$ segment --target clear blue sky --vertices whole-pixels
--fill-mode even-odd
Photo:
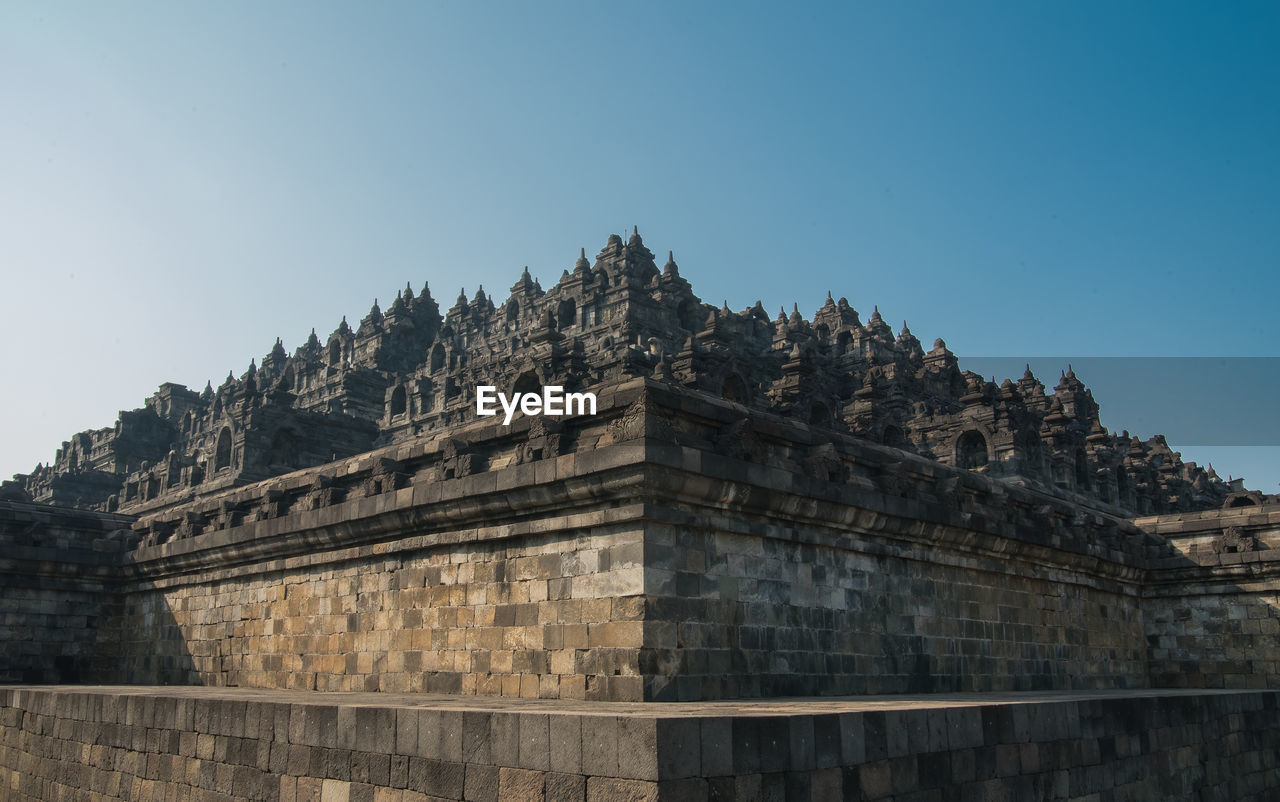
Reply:
[[[616,4],[403,3],[6,4],[0,12],[0,262],[4,392],[0,396],[0,475],[29,470],[76,430],[106,426],[168,379],[199,389],[265,354],[278,335],[291,350],[315,327],[321,336],[406,284],[428,281],[442,306],[481,283],[501,301],[525,264],[548,286],[586,249],[635,224],[655,251],[671,249],[704,301],[817,310],[829,289],[867,316],[875,303],[896,328],[904,318],[927,345],[940,335],[960,357],[1099,356],[1280,356],[1275,312],[1280,281],[1280,7],[1277,3],[1052,3]],[[1216,448],[1215,467],[1272,492],[1280,478],[1280,448]],[[1127,429],[1100,392],[1104,423]]]

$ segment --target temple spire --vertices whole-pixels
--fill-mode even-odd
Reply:
[[[663,274],[667,277],[673,278],[679,275],[677,264],[674,259],[673,251],[669,250],[669,257],[667,262],[664,267]]]

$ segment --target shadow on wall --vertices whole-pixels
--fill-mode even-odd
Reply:
[[[1101,680],[1120,666],[1130,675],[1079,687],[1280,688],[1280,512],[1263,507],[1140,519],[1138,526],[1169,541],[1151,539],[1137,622],[1107,599],[1090,595],[1102,618],[1084,630],[1065,625],[1051,643],[1018,605],[991,604],[997,616],[968,629],[945,589],[948,568],[924,566],[918,580],[899,578],[911,606],[891,611],[893,593],[823,594],[823,587],[867,560],[854,550],[813,548],[775,536],[765,550],[797,567],[792,581],[759,582],[740,570],[724,542],[695,544],[705,559],[702,570],[674,577],[694,588],[652,598],[644,616],[660,619],[667,613],[733,623],[723,644],[683,642],[639,662],[648,680],[698,691],[691,698],[893,692],[928,693],[974,690],[1065,689],[1062,670],[1050,666],[1056,652],[1086,659],[1121,647],[1132,659],[1101,661],[1074,681]],[[0,683],[108,683],[370,690],[388,689],[381,672],[400,672],[405,689],[415,687],[409,674],[455,670],[456,638],[443,630],[476,627],[458,604],[459,576],[388,561],[383,576],[305,570],[291,585],[278,569],[231,578],[171,574],[156,582],[138,583],[121,563],[131,543],[127,517],[0,501]],[[414,600],[386,630],[363,635],[388,639],[379,650],[354,639],[388,614],[381,604],[390,592],[410,593]],[[520,654],[533,673],[559,658],[549,647]],[[1042,613],[1069,623],[1080,600],[1067,595],[1064,609]],[[514,621],[493,624],[496,645],[520,629]],[[983,679],[982,665],[1031,674]],[[484,673],[481,649],[463,671]],[[321,639],[324,648],[294,648],[299,638]],[[1012,575],[991,592],[1020,592]],[[344,594],[353,601],[350,610],[333,602]],[[382,654],[363,666],[358,652]],[[810,658],[801,643],[823,644]],[[414,591],[392,591],[413,578]],[[1043,682],[1022,688],[1040,672]],[[1025,633],[998,638],[988,632]],[[753,598],[753,586],[769,597]]]
[[[1224,510],[1196,514],[1161,516],[1139,519],[1137,525],[1166,539],[1162,554],[1153,558],[1144,590],[1143,611],[1148,643],[1148,667],[1152,688],[1280,688],[1280,521],[1280,505],[1235,504],[1230,501]]]
[[[120,559],[132,545],[131,517],[7,500],[0,502],[0,683],[46,684],[115,683],[126,681],[127,637],[119,628],[121,608],[129,601],[120,594],[127,581]],[[142,619],[146,629],[169,633],[174,644],[166,654],[148,654],[141,659],[152,670],[153,683],[190,683],[194,676],[192,658],[186,651],[178,625],[169,612],[161,609]]]
[[[113,654],[114,682],[144,685],[208,685],[198,668],[196,659],[190,649],[186,626],[181,613],[175,614],[165,593],[150,583],[131,583],[120,595],[99,635],[98,648]],[[221,665],[221,655],[214,655],[215,665]]]

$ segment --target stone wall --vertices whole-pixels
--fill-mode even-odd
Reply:
[[[1280,688],[1280,509],[1268,505],[1138,519],[1139,526],[1168,540],[1163,552],[1152,559],[1144,590],[1143,611],[1149,646],[1149,668],[1152,684],[1159,687],[1252,688]]]
[[[549,534],[510,531],[452,532],[405,538],[384,550],[349,548],[280,561],[265,572],[258,566],[216,572],[213,577],[157,579],[152,588],[127,593],[118,627],[122,640],[123,677],[130,682],[230,685],[344,691],[434,692],[534,697],[639,699],[641,691],[637,653],[642,635],[641,535],[634,524],[586,525],[585,516],[572,531]],[[426,545],[443,540],[463,540],[455,545]]]
[[[1149,692],[955,700],[829,701],[644,706],[606,703],[589,707],[563,702],[461,706],[442,699],[379,694],[327,695],[223,689],[127,688],[37,689],[0,688],[0,792],[9,800],[161,799],[425,802],[429,800],[557,800],[579,802],[722,799],[1042,799],[1265,800],[1280,792],[1280,730],[1275,727],[1280,701],[1277,692]]]
[[[1126,522],[1039,493],[695,393],[639,378],[602,395],[598,415],[551,428],[544,419],[521,419],[509,428],[491,422],[229,491],[183,508],[163,509],[132,524],[139,543],[118,563],[111,611],[84,645],[109,662],[106,681],[331,690],[433,691],[465,694],[621,700],[683,700],[786,695],[1144,687],[1148,650],[1140,610],[1145,554],[1157,541]]]
[[[117,680],[114,643],[99,640],[99,630],[114,608],[119,567],[131,518],[20,502],[0,502],[0,682],[72,682]]]
[[[1056,503],[1053,499],[863,442],[835,439],[804,425],[755,417],[743,423],[737,406],[723,402],[703,402],[691,416],[688,398],[671,392],[651,395],[656,428],[670,427],[684,446],[652,449],[649,459],[656,498],[646,530],[647,621],[654,622],[642,665],[652,699],[698,699],[766,696],[1145,687],[1146,651],[1140,604],[1142,533],[1123,522]]]
[[[1151,533],[1179,532],[1170,543],[1131,524],[1041,493],[649,380],[637,379],[602,396],[598,415],[556,425],[524,417],[509,428],[491,422],[248,486],[135,521],[127,538],[101,536],[132,519],[76,513],[84,532],[37,559],[72,519],[34,504],[7,506],[40,541],[10,551],[6,599],[11,678],[332,690],[435,691],[469,695],[664,701],[788,695],[1168,687],[1273,687],[1277,681],[1275,552],[1266,547],[1262,509],[1142,520]],[[23,576],[34,565],[47,579]]]
[[[654,699],[699,699],[773,696],[1144,687],[1146,654],[1135,586],[1123,582],[1101,588],[1091,577],[1044,578],[1031,569],[994,560],[966,560],[954,551],[921,548],[911,556],[824,544],[800,543],[706,529],[699,531],[652,524],[648,533],[653,550],[667,555],[648,564],[661,570],[675,567],[669,580],[654,583],[657,595],[649,599],[646,615],[661,636],[650,642],[642,664]]]

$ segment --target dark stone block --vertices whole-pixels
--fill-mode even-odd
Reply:
[[[878,711],[867,711],[860,716],[862,722],[864,754],[866,761],[881,761],[888,758],[888,740],[885,713]]]
[[[494,802],[498,799],[499,781],[499,768],[495,766],[489,766],[473,764],[466,764],[465,769],[465,782],[462,799],[468,802]]]
[[[759,719],[744,717],[736,717],[732,720],[732,749],[733,773],[741,775],[759,773],[761,764],[761,739]]]
[[[840,716],[832,714],[813,716],[815,766],[820,769],[835,767],[840,765],[842,759],[841,730]]]
[[[546,802],[585,802],[586,794],[586,778],[578,774],[568,774],[557,772],[548,772],[545,779],[544,793]]]

